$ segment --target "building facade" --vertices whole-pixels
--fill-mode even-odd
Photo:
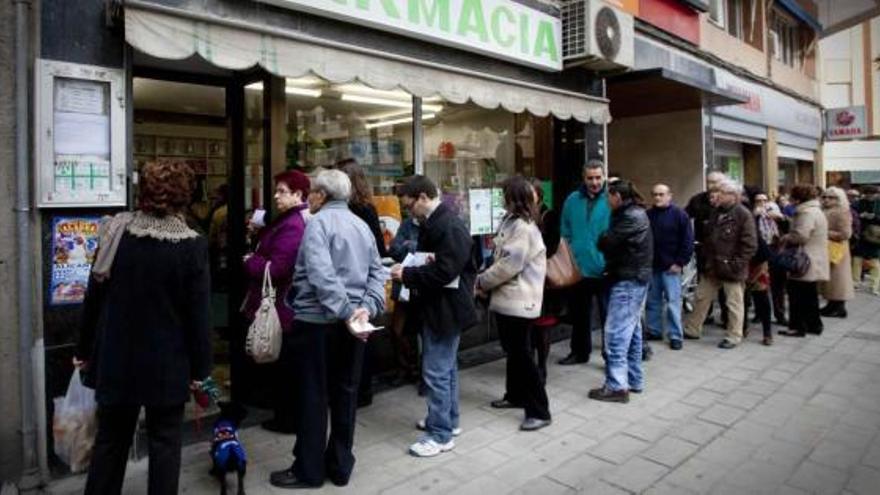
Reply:
[[[758,186],[772,192],[783,191],[798,181],[810,181],[821,176],[821,117],[816,76],[816,56],[819,26],[816,20],[816,6],[812,2],[728,0],[695,1],[643,0],[629,9],[635,18],[635,58],[633,71],[608,79],[608,94],[615,119],[609,127],[609,169],[639,178],[640,186],[647,188],[654,182],[667,182],[682,203],[702,188],[705,171],[720,170],[743,183]]]
[[[846,187],[880,183],[880,143],[877,139],[880,134],[876,123],[880,122],[880,81],[877,77],[877,60],[880,55],[880,16],[875,16],[826,36],[820,41],[821,63],[821,99],[825,110],[825,143],[823,149],[823,158],[828,183]]]

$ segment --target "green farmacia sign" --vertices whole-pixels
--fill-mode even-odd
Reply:
[[[509,0],[256,0],[392,32],[547,70],[561,70],[561,21],[552,16]]]

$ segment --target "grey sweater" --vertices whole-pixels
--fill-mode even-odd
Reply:
[[[478,286],[483,290],[491,293],[490,310],[504,315],[525,318],[537,318],[541,312],[546,271],[546,250],[541,233],[535,223],[517,218],[506,217],[503,222],[495,239],[494,264],[478,276]]]
[[[321,324],[347,320],[357,307],[365,307],[373,318],[385,310],[385,271],[381,264],[375,239],[368,226],[349,210],[347,203],[338,200],[326,203],[311,219],[306,227],[294,270],[293,286],[288,295],[287,304],[294,310],[295,320]]]

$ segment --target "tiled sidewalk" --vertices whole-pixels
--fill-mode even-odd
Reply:
[[[462,434],[454,451],[429,460],[407,456],[406,449],[417,436],[413,423],[424,415],[424,402],[410,386],[377,395],[373,406],[359,412],[356,445],[357,464],[349,487],[339,488],[329,484],[316,493],[467,494],[531,493],[545,495],[560,493],[731,493],[831,493],[880,494],[880,299],[861,294],[849,304],[850,316],[847,320],[827,319],[823,336],[794,339],[777,336],[774,347],[760,346],[760,330],[753,329],[750,339],[732,352],[715,348],[723,332],[711,325],[702,341],[687,341],[681,353],[654,342],[655,357],[646,364],[647,390],[625,405],[600,403],[586,399],[587,390],[603,381],[599,363],[570,367],[551,365],[548,388],[554,425],[534,433],[518,432],[522,411],[496,411],[487,405],[503,392],[504,360],[465,370],[461,375]],[[268,472],[290,465],[293,438],[270,434],[256,427],[242,432],[250,460],[246,485],[248,495],[287,493],[268,485]],[[217,483],[209,476],[208,444],[199,444],[185,449],[180,493],[219,494]],[[130,465],[125,494],[146,494],[146,460]],[[51,493],[81,493],[82,478],[72,478],[51,486]],[[555,345],[553,361],[565,353],[567,342]]]

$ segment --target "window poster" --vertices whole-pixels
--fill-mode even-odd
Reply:
[[[490,234],[493,232],[492,227],[492,193],[491,189],[470,189],[469,194],[469,213],[470,235],[479,235]]]
[[[50,287],[50,305],[62,305],[83,303],[86,291],[91,267],[94,261],[98,243],[98,233],[101,222],[100,217],[74,217],[64,216],[54,218],[52,232],[52,265]]]

